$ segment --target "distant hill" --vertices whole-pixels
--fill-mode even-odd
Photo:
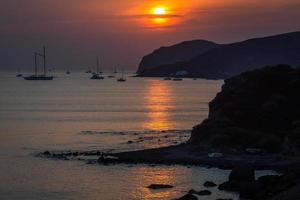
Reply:
[[[174,76],[179,71],[185,71],[187,77],[198,77],[212,79],[219,78],[221,79],[230,77],[241,73],[245,71],[251,70],[262,66],[280,64],[287,64],[293,66],[300,66],[300,32],[293,32],[274,36],[252,39],[240,42],[229,44],[221,45],[199,54],[188,61],[176,62],[170,64],[158,66],[149,70],[145,70],[138,75],[142,76]]]
[[[147,70],[152,69],[159,66],[164,65],[178,63],[176,62],[188,61],[205,52],[209,50],[218,46],[220,46],[217,44],[209,41],[201,40],[195,40],[191,41],[186,41],[172,46],[166,47],[162,47],[147,55],[143,57],[142,61],[141,61],[138,69],[138,73],[142,73]]]

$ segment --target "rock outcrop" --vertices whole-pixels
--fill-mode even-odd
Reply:
[[[283,151],[281,152],[291,153],[300,146],[300,71],[299,69],[294,69],[286,65],[276,65],[278,66],[268,67],[248,72],[242,74],[226,80],[221,91],[209,105],[209,117],[201,124],[194,127],[192,133],[191,138],[189,142],[194,145],[212,147],[218,149],[227,149],[244,150],[248,148],[254,148],[274,152]]]
[[[299,188],[299,174],[296,173],[299,171],[299,166],[292,166],[282,175],[268,175],[260,177],[255,181],[254,174],[254,170],[248,169],[245,170],[244,167],[237,168],[233,169],[229,177],[229,181],[222,183],[219,187],[220,190],[240,192],[240,198],[245,199],[252,199],[256,200],[265,199],[269,199],[274,196],[277,200],[277,196],[281,197],[286,196],[294,197],[289,199],[294,199],[297,197],[294,192],[288,194],[284,194],[292,188],[298,185]]]

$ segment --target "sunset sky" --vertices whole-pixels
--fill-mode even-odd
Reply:
[[[155,48],[172,44],[185,40],[200,39],[212,40],[221,43],[226,43],[250,38],[300,30],[300,0],[269,0],[265,1],[257,0],[174,0],[170,1],[164,0],[40,0],[0,0],[0,69],[8,68],[15,69],[19,66],[23,68],[31,68],[33,63],[33,51],[40,49],[44,43],[47,47],[49,54],[49,65],[59,68],[69,67],[76,68],[95,65],[95,58],[98,54],[104,68],[112,68],[116,65],[132,70],[136,69],[141,57]]]

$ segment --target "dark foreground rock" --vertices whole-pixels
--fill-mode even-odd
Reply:
[[[215,200],[233,200],[228,198],[227,199],[220,198]]]
[[[250,182],[255,181],[255,173],[253,168],[251,167],[245,166],[243,167],[237,167],[232,170],[229,176],[229,181],[234,182]]]
[[[213,194],[210,192],[212,191],[206,190],[197,191],[193,189],[191,190],[187,193],[192,194],[196,194],[200,196],[205,196]]]
[[[152,184],[147,187],[150,189],[154,189],[152,190],[161,189],[169,189],[174,187],[175,186],[164,184]]]
[[[206,187],[213,187],[217,186],[214,182],[208,181],[206,181],[203,185]]]
[[[178,200],[198,200],[198,199],[195,195],[189,194],[187,194],[177,199]]]
[[[229,181],[219,185],[219,189],[222,190],[240,192],[240,198],[251,199],[269,199],[278,195],[282,196],[281,192],[291,190],[289,189],[293,187],[300,184],[299,167],[295,166],[286,171],[283,175],[271,175],[263,176],[255,180],[249,177],[245,176],[232,176],[232,174],[236,174],[236,170],[231,172],[229,177]],[[298,196],[294,196],[295,199]]]
[[[265,152],[283,152],[287,154],[291,154],[296,153],[300,143],[300,70],[292,68],[286,65],[278,65],[244,73],[235,77],[225,80],[222,90],[209,105],[209,117],[204,122],[193,129],[190,143],[197,146],[209,146],[217,149],[242,150],[251,149],[262,150]]]

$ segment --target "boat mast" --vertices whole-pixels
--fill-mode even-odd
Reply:
[[[35,59],[35,75],[37,78],[37,52],[34,53]]]
[[[46,76],[46,69],[47,71],[46,66],[46,49],[44,45],[43,47],[43,51],[44,65],[44,76]]]
[[[97,55],[97,74],[99,74],[99,57]]]

